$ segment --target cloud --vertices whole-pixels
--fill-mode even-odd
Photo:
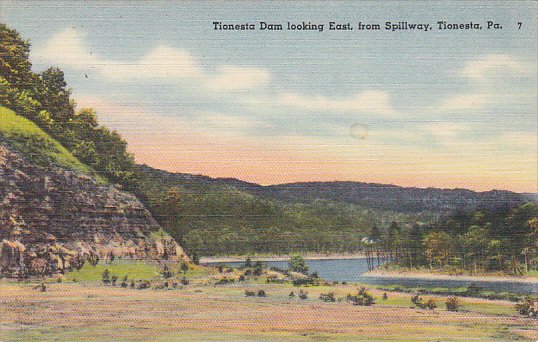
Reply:
[[[449,98],[442,100],[440,105],[436,109],[437,112],[457,111],[466,110],[477,110],[482,108],[492,102],[492,98],[491,94],[483,93],[473,93],[471,94],[459,94]]]
[[[270,73],[266,70],[257,68],[249,67],[225,66],[221,66],[217,68],[217,73],[206,80],[206,86],[211,89],[220,90],[234,90],[249,89],[257,86],[266,84],[270,81],[271,77]]]
[[[510,56],[506,55],[490,55],[472,60],[466,63],[461,72],[462,76],[473,79],[478,79],[495,78],[501,76],[507,76],[511,77],[522,76],[536,76],[536,68],[534,64],[530,63],[525,63]]]
[[[439,113],[465,112],[470,113],[485,109],[491,109],[491,113],[497,112],[495,108],[501,105],[524,105],[528,108],[536,108],[536,94],[535,89],[530,90],[529,84],[535,84],[536,72],[535,64],[506,55],[489,55],[466,62],[460,71],[455,73],[463,79],[467,86],[468,90],[459,94],[455,94],[443,99],[435,106],[431,107],[429,111]],[[531,78],[530,82],[523,78]]]
[[[139,59],[131,61],[106,59],[93,52],[88,48],[85,40],[86,34],[71,28],[53,35],[43,46],[36,48],[31,56],[41,62],[47,61],[64,68],[72,68],[89,72],[94,71],[99,73],[107,79],[117,81],[144,80],[156,79],[166,81],[183,81],[187,79],[196,81],[204,88],[210,90],[224,91],[245,90],[266,85],[271,80],[271,75],[267,70],[253,67],[222,65],[216,66],[214,73],[204,69],[195,56],[185,50],[172,47],[165,44],[161,44],[152,49]]]
[[[118,80],[139,79],[172,79],[195,78],[204,77],[202,69],[194,57],[186,51],[177,49],[164,45],[159,45],[136,62],[128,63],[129,62],[100,61],[99,69],[104,76],[110,79]]]
[[[299,95],[294,93],[290,93],[282,94],[277,101],[280,105],[288,106],[310,111],[350,112],[357,112],[375,114],[386,116],[390,116],[396,114],[396,110],[392,108],[388,93],[380,91],[368,90],[347,98],[333,99],[322,96],[311,97]]]
[[[100,58],[89,50],[84,43],[85,34],[78,31],[72,28],[70,28],[54,35],[45,43],[45,45],[36,47],[31,53],[32,59],[42,63],[45,61],[50,62],[51,60],[54,64],[81,69],[91,69],[100,64]]]

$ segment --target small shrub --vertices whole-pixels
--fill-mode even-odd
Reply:
[[[429,299],[425,302],[423,298],[418,295],[414,295],[416,296],[412,297],[411,302],[421,309],[428,309],[433,310],[438,307],[437,306],[436,301],[432,298]]]
[[[173,277],[173,274],[169,268],[168,265],[164,265],[163,269],[161,270],[161,274],[165,279],[169,279],[169,278]]]
[[[260,261],[256,261],[258,262],[255,262],[253,271],[252,272],[253,275],[256,276],[261,276],[263,272],[263,265]]]
[[[183,261],[182,260],[180,267],[181,271],[185,274],[188,272],[189,268],[189,266],[187,262]]]
[[[107,269],[106,268],[104,272],[103,270],[102,277],[102,282],[105,284],[109,284],[111,280],[110,277],[110,271]]]
[[[127,288],[128,286],[128,282],[127,284],[128,278],[127,274],[126,277],[125,275],[122,279],[122,281],[120,285],[123,288]]]
[[[294,278],[292,282],[294,286],[307,286],[311,285],[314,286],[318,286],[322,283],[321,282],[320,278],[306,277],[308,278]],[[329,285],[331,284],[326,284]]]
[[[451,297],[450,299],[449,297],[445,303],[445,304],[447,311],[457,312],[461,308],[461,304],[457,297]]]
[[[384,292],[383,295],[382,299],[384,300],[388,300],[388,296],[386,292]]]
[[[294,298],[295,297],[295,293],[292,291],[291,293],[290,291],[289,298]]]
[[[285,283],[285,281],[284,279],[280,279],[276,276],[274,275],[270,275],[272,276],[268,276],[266,280],[266,283],[275,283],[280,284]]]
[[[245,296],[250,297],[254,296],[257,294],[253,291],[247,290],[245,290]]]
[[[130,284],[130,288],[134,289],[135,287],[135,281],[133,280],[131,280]]]
[[[347,282],[344,281],[340,284],[344,285],[347,285]]]
[[[238,279],[238,281],[245,281],[245,276],[244,275],[240,275]]]
[[[151,287],[151,282],[147,281],[139,280],[136,286],[137,289],[140,290],[147,289]]]
[[[118,280],[118,276],[116,275],[112,275],[111,278],[111,282],[112,286],[116,286],[117,280]]]
[[[298,297],[302,300],[304,300],[308,299],[308,292],[301,290],[300,289]]]
[[[263,290],[259,290],[257,294],[259,298],[260,297],[265,297],[267,296],[265,291]]]
[[[368,292],[367,293],[366,289],[363,287],[359,290],[357,295],[353,295],[349,294],[345,297],[347,301],[351,301],[353,305],[364,306],[370,306],[376,303],[373,296]]]
[[[319,299],[325,302],[334,302],[336,301],[335,294],[332,292],[328,293],[321,293],[319,297]]]
[[[437,306],[436,301],[432,298],[430,298],[426,303],[425,307],[428,309],[433,310],[438,307]]]
[[[182,277],[180,281],[182,285],[186,286],[187,285],[190,283],[189,280],[184,277]]]
[[[232,283],[235,281],[233,278],[228,278],[225,276],[221,278],[216,282],[216,285],[218,285]]]
[[[538,318],[538,298],[527,297],[522,303],[516,304],[516,309],[519,313],[521,315],[527,316],[533,318]]]
[[[42,283],[38,285],[33,288],[35,290],[37,290],[41,292],[46,292],[47,288],[46,284],[43,281]]]

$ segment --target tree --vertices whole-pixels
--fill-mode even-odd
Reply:
[[[86,164],[92,167],[99,165],[100,159],[99,154],[95,145],[94,141],[82,141],[77,143],[72,150],[73,155],[81,161]]]
[[[510,257],[513,273],[517,275],[522,275],[523,273],[528,271],[529,255],[534,248],[531,248],[536,245],[536,239],[534,235],[535,231],[535,220],[538,219],[538,203],[529,203],[512,210],[506,220],[506,234],[505,238],[508,242],[509,249],[508,250]],[[524,270],[521,270],[518,266],[518,258],[523,255]]]
[[[408,266],[413,267],[417,266],[423,263],[423,249],[424,247],[422,243],[423,235],[422,225],[415,223],[412,228],[405,242],[405,244],[407,251],[407,262]]]
[[[38,85],[38,90],[36,93],[36,98],[41,104],[44,109],[51,113],[52,119],[59,124],[58,130],[68,127],[69,123],[73,120],[75,112],[74,108],[75,106],[74,102],[70,99],[71,94],[71,90],[67,88],[67,84],[64,76],[64,72],[58,68],[52,67],[37,75],[39,80]]]
[[[104,269],[106,270],[102,273],[102,281],[105,285],[106,284],[110,283],[111,279],[111,275],[109,270],[108,269]]]
[[[387,248],[389,252],[389,260],[398,262],[400,252],[401,236],[401,229],[397,222],[392,221],[390,225],[388,230],[387,241]]]
[[[185,275],[189,269],[189,266],[187,262],[183,261],[182,260],[180,267],[181,270]]]
[[[163,269],[161,270],[161,274],[165,279],[169,279],[169,278],[173,277],[173,274],[169,268],[168,265],[164,265]]]
[[[476,272],[479,266],[483,268],[483,264],[489,243],[490,242],[489,233],[488,229],[478,226],[472,226],[462,237],[461,241],[462,243],[464,257],[467,263],[470,262],[472,263],[474,271]]]
[[[33,74],[31,70],[31,64],[29,60],[30,46],[29,42],[22,39],[17,31],[4,24],[0,24],[0,74],[11,86],[19,89],[20,90],[32,90],[34,86],[33,81]]]
[[[303,257],[299,254],[295,254],[290,257],[289,264],[289,269],[292,271],[301,273],[305,274],[307,273],[309,268],[308,267]]]
[[[431,268],[434,266],[445,266],[447,263],[452,252],[452,238],[446,232],[438,231],[433,231],[428,233],[423,240],[423,243],[425,247],[425,254],[430,267]]]

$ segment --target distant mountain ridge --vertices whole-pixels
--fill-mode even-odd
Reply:
[[[518,193],[505,190],[494,190],[479,192],[467,189],[451,189],[404,187],[395,185],[345,181],[323,182],[301,182],[263,186],[255,183],[248,182],[233,178],[214,178],[206,176],[183,173],[174,173],[152,168],[146,165],[141,165],[140,169],[144,172],[151,172],[170,182],[176,181],[186,185],[200,185],[224,187],[233,187],[264,198],[296,203],[310,203],[320,200],[327,200],[360,205],[368,208],[405,213],[431,212],[445,214],[461,211],[468,212],[476,210],[499,210],[508,209],[526,202],[538,200],[538,194]]]

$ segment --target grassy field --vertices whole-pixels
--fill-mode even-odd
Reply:
[[[221,341],[254,340],[258,341],[299,340],[346,340],[453,341],[472,340],[487,341],[538,340],[535,320],[517,316],[512,302],[470,298],[461,298],[463,306],[459,312],[446,312],[443,296],[423,296],[437,300],[438,308],[434,310],[423,310],[412,307],[409,293],[387,292],[388,299],[382,300],[383,290],[370,289],[377,303],[369,307],[355,306],[346,301],[324,302],[318,299],[321,293],[334,292],[337,299],[356,293],[359,285],[354,284],[297,288],[289,284],[265,284],[264,276],[224,285],[215,285],[216,280],[224,276],[214,269],[198,269],[187,272],[191,284],[173,289],[148,289],[142,290],[101,285],[94,277],[101,272],[100,265],[93,270],[85,269],[67,275],[62,283],[48,283],[46,292],[34,290],[35,283],[19,283],[5,280],[0,282],[0,341],[87,340],[118,341],[135,339],[157,341],[182,340],[217,340]],[[109,271],[138,277],[146,276],[159,279],[157,268],[136,263],[129,268],[120,263],[109,265]],[[299,288],[308,291],[308,299],[289,298],[290,291],[298,294]],[[258,292],[261,288],[267,293],[267,297],[245,297],[245,290]],[[67,280],[76,273],[77,283]],[[238,274],[234,271],[225,275],[232,277]]]
[[[44,161],[48,161],[65,167],[69,169],[95,176],[101,181],[106,182],[102,177],[97,177],[96,173],[90,168],[82,163],[57,141],[51,137],[30,120],[16,114],[12,111],[4,107],[0,107],[0,135],[9,141],[16,149],[34,162],[40,164]]]

